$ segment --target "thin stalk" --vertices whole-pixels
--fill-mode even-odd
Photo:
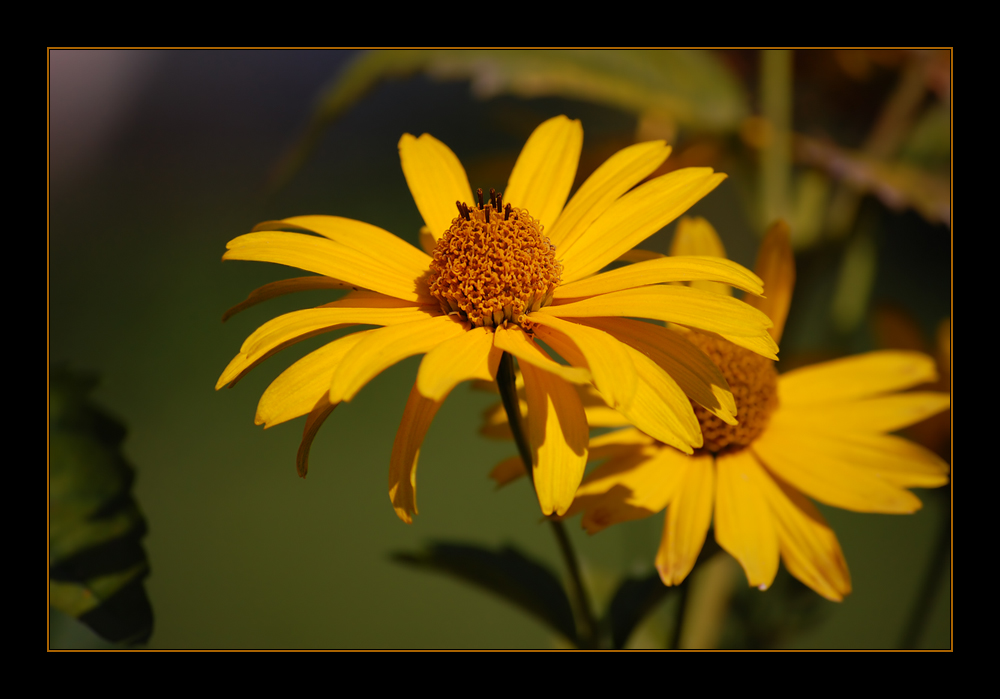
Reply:
[[[561,522],[548,518],[570,577],[570,595],[577,617],[579,647],[594,648],[598,647],[597,625],[592,612],[588,595],[582,581],[578,563],[570,541]],[[497,384],[515,442],[534,490],[533,469],[531,451],[522,426],[519,403],[516,390],[516,378],[512,356],[504,351],[497,372]]]

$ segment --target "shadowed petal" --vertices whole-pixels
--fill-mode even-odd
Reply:
[[[296,462],[297,474],[304,479],[308,472],[309,464],[308,460],[312,444],[321,426],[338,404],[329,402],[328,398],[325,393],[319,398],[309,414],[303,432],[303,436],[297,453]]]
[[[449,316],[436,316],[410,323],[382,328],[370,333],[344,357],[333,376],[330,388],[330,398],[331,402],[349,401],[372,379],[388,367],[408,357],[428,352],[442,342],[466,332],[466,327]]]
[[[587,458],[588,429],[583,408],[576,388],[552,373],[526,362],[520,365],[524,378],[528,408],[528,440],[532,451],[534,484],[542,511],[545,515],[565,513],[571,504],[584,472]]]
[[[421,446],[432,421],[446,396],[442,396],[441,400],[432,400],[422,396],[415,383],[411,390],[394,443],[390,461],[389,480],[389,495],[397,516],[406,523],[412,523],[412,515],[418,513],[416,501],[416,471]]]
[[[707,256],[721,258],[727,258],[724,245],[712,225],[705,219],[701,217],[684,216],[679,219],[670,250],[670,256]],[[728,295],[733,294],[730,286],[710,281],[695,280],[689,286],[706,291]]]
[[[421,363],[417,377],[417,387],[424,396],[432,400],[441,400],[459,383],[466,380],[478,379],[490,381],[494,380],[502,351],[493,347],[493,333],[486,328],[478,327],[441,343],[427,354]]]
[[[591,380],[591,373],[587,368],[561,365],[553,360],[526,335],[520,326],[513,325],[495,327],[494,338],[494,345],[503,351],[510,353],[519,360],[519,365],[530,364],[554,374],[566,381],[577,384],[589,384]]]
[[[755,270],[764,281],[766,297],[748,297],[745,301],[766,314],[774,324],[770,331],[775,341],[780,343],[781,336],[791,302],[795,279],[795,266],[788,225],[783,221],[777,221],[768,231],[758,252]]]
[[[824,597],[832,601],[841,601],[851,590],[850,574],[840,546],[834,533],[815,506],[799,493],[761,470],[756,473],[756,483],[767,500],[772,513],[780,544],[781,555],[787,569],[792,575]]]

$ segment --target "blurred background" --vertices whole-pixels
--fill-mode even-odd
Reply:
[[[416,244],[421,220],[399,167],[397,143],[402,133],[431,133],[456,151],[475,186],[502,190],[521,146],[536,124],[559,113],[582,120],[585,136],[578,183],[614,151],[639,140],[666,138],[675,148],[665,168],[708,165],[730,177],[690,211],[713,222],[733,259],[752,268],[760,234],[779,216],[790,222],[797,251],[798,280],[778,369],[882,347],[922,348],[942,361],[941,390],[950,390],[951,239],[950,222],[950,52],[944,51],[503,52],[417,51],[49,51],[49,366],[99,377],[88,398],[126,429],[116,447],[136,478],[126,486],[146,523],[141,543],[150,571],[143,584],[155,619],[149,648],[552,648],[562,644],[545,626],[501,600],[467,584],[394,563],[390,555],[441,540],[516,548],[562,574],[557,548],[524,482],[496,492],[486,474],[515,449],[478,435],[480,415],[496,398],[460,385],[435,419],[420,455],[418,515],[410,527],[397,520],[387,496],[389,453],[420,358],[395,365],[332,414],[313,445],[308,479],[294,473],[303,418],[265,431],[252,422],[262,390],[287,366],[332,336],[302,342],[263,363],[231,390],[212,387],[247,335],[271,317],[330,300],[318,291],[275,299],[221,322],[222,313],[258,286],[298,274],[272,264],[220,261],[226,242],[265,220],[310,214],[335,214],[376,224]],[[925,508],[913,516],[864,515],[820,507],[842,542],[855,590],[843,603],[828,603],[784,575],[770,592],[749,591],[738,577],[721,643],[732,647],[841,648],[950,648],[950,488],[918,492]],[[589,537],[571,520],[569,530],[598,604],[622,576],[649,573],[663,524],[660,514]],[[67,614],[50,610],[50,648],[115,647]],[[669,599],[632,640],[635,646],[664,647],[675,603]],[[907,434],[950,458],[950,428],[946,417]],[[674,223],[642,246],[665,253]]]

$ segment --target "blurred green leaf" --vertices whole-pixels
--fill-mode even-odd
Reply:
[[[623,581],[611,601],[603,626],[611,631],[613,647],[617,649],[624,648],[635,629],[669,594],[679,588],[665,586],[656,570],[644,578],[629,578]]]
[[[393,555],[395,561],[420,568],[449,574],[488,590],[507,600],[545,623],[578,646],[575,622],[569,600],[560,582],[549,569],[531,560],[515,549],[507,547],[494,551],[476,546],[441,542],[430,544],[425,551],[418,553],[399,552]]]
[[[50,374],[50,436],[49,469],[50,505],[50,605],[84,623],[105,639],[117,643],[142,643],[149,639],[153,623],[152,610],[142,582],[150,570],[141,541],[146,532],[146,523],[131,494],[134,472],[119,450],[126,434],[123,426],[90,402],[88,396],[96,383],[95,377],[69,371],[64,367],[54,367]]]
[[[272,179],[275,188],[280,187],[294,174],[315,147],[325,128],[382,81],[424,72],[438,79],[470,80],[472,92],[483,99],[506,93],[527,98],[554,96],[602,104],[635,114],[650,129],[671,132],[675,123],[697,131],[720,132],[734,131],[749,112],[748,101],[741,85],[715,53],[693,50],[437,50],[378,50],[359,55],[324,93],[301,139],[279,165]],[[666,124],[658,129],[651,122]]]

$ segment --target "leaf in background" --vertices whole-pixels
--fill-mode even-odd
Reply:
[[[611,629],[613,648],[619,649],[624,648],[635,629],[669,594],[679,588],[665,586],[656,570],[644,578],[629,578],[624,580],[616,592],[609,606],[604,626]]]
[[[486,589],[509,601],[542,621],[578,646],[575,622],[570,604],[562,585],[549,569],[529,559],[515,549],[508,547],[495,551],[471,545],[444,543],[431,543],[425,551],[418,553],[397,553],[392,556],[398,562],[429,570],[450,574]]]
[[[87,400],[97,379],[58,367],[51,369],[50,382],[49,523],[50,605],[82,622],[106,640],[117,643],[146,643],[153,629],[153,612],[142,582],[149,572],[148,560],[140,542],[146,531],[146,523],[131,493],[135,472],[122,455],[120,448],[126,428]]]
[[[280,164],[272,180],[273,188],[281,187],[298,169],[316,145],[325,128],[382,81],[423,72],[440,79],[470,80],[473,93],[484,99],[505,93],[527,98],[542,97],[562,97],[605,105],[635,114],[645,132],[674,132],[676,124],[704,132],[733,132],[749,111],[748,100],[741,85],[715,53],[693,50],[438,50],[381,50],[364,53],[354,60],[324,93],[302,138]]]

